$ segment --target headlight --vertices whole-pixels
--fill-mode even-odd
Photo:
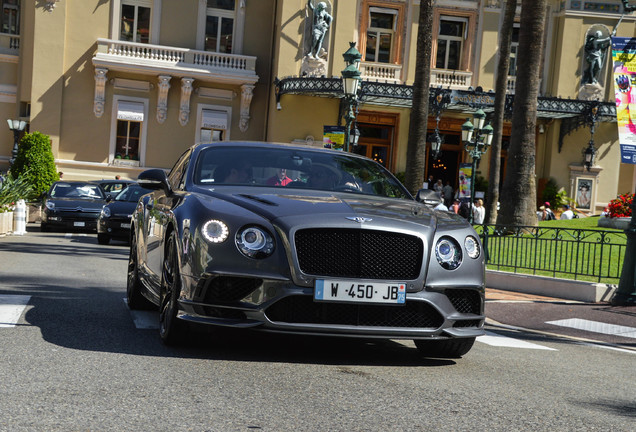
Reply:
[[[229,232],[227,225],[223,222],[219,220],[210,220],[203,225],[202,231],[203,235],[209,242],[214,243],[220,243],[224,241],[228,238]]]
[[[52,211],[55,209],[55,203],[53,202],[47,201],[46,204],[46,208]]]
[[[448,270],[454,270],[461,264],[462,258],[461,249],[455,240],[450,237],[442,237],[437,242],[435,249],[435,253],[439,264],[444,268]]]
[[[272,237],[268,232],[261,228],[252,226],[241,229],[236,236],[236,245],[243,254],[251,258],[265,258],[271,255],[274,250],[274,241]]]
[[[475,259],[479,257],[481,252],[480,247],[480,245],[478,241],[475,237],[471,236],[467,236],[464,242],[464,245],[467,253],[469,257]]]
[[[111,214],[110,208],[105,206],[104,208],[103,206],[101,213],[102,217],[108,218],[112,215]]]

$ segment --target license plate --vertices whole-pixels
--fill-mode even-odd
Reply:
[[[74,226],[77,227],[83,227],[85,226],[85,222],[74,222]]]
[[[131,228],[131,224],[129,223],[121,223],[121,228],[123,228],[127,229]]]
[[[327,280],[317,279],[315,283],[314,300],[319,301],[350,302],[359,303],[371,303],[398,304],[402,305],[405,303],[406,289],[406,283],[402,282],[364,282],[348,280]]]

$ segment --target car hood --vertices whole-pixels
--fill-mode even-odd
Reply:
[[[123,201],[111,201],[105,206],[110,209],[112,216],[123,216],[130,217],[133,213],[137,205],[137,202]]]
[[[405,230],[412,230],[414,224],[432,227],[437,225],[438,213],[415,201],[411,201],[345,193],[309,192],[298,194],[290,190],[283,193],[243,193],[217,194],[213,192],[212,195],[257,214],[277,225],[284,225],[288,227],[310,225],[315,227],[324,226],[356,226],[379,227],[386,228],[387,224],[397,231],[401,226]]]
[[[104,206],[105,202],[103,199],[88,199],[66,198],[48,198],[47,201],[55,204],[56,209],[79,209],[80,211],[83,209],[100,209]]]

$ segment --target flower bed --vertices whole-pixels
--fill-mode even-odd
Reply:
[[[633,200],[633,194],[627,192],[626,194],[620,195],[615,199],[611,201],[605,209],[604,214],[599,219],[598,226],[602,227],[620,229],[628,229],[631,219],[632,211],[631,207]]]

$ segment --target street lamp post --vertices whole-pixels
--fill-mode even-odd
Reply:
[[[473,208],[475,184],[476,170],[477,164],[492,142],[493,134],[493,128],[489,125],[484,126],[486,114],[480,109],[473,114],[474,126],[468,118],[462,126],[462,140],[464,143],[464,149],[468,152],[472,159],[470,194],[470,207],[469,222],[473,224]]]
[[[12,156],[9,162],[11,167],[16,159],[18,153],[19,137],[20,133],[24,130],[26,126],[26,122],[22,120],[16,120],[6,119],[9,126],[9,129],[13,131],[14,137],[14,145],[12,151]]]
[[[439,133],[439,126],[441,115],[450,102],[450,92],[443,89],[440,85],[430,97],[430,104],[432,113],[435,117],[436,125],[434,132],[428,137],[431,145],[431,156],[435,161],[439,158],[441,154],[442,138]]]
[[[346,65],[345,69],[341,72],[342,74],[344,96],[344,100],[346,104],[345,123],[345,151],[349,152],[351,141],[351,124],[355,119],[354,108],[358,102],[358,91],[361,79],[361,74],[359,70],[359,66],[362,55],[355,47],[356,42],[350,42],[350,47],[343,55]],[[360,137],[356,127],[353,136],[356,142],[353,145],[357,145],[357,137]]]
[[[588,172],[594,164],[597,152],[594,141],[594,136],[595,132],[596,124],[598,120],[598,102],[590,108],[586,114],[586,120],[590,126],[590,140],[587,147],[583,149],[584,163],[585,168]]]

